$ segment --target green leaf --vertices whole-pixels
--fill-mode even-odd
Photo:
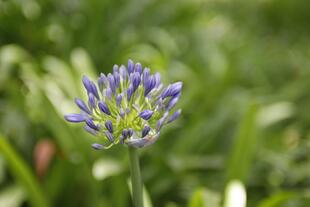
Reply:
[[[0,153],[2,153],[7,161],[7,164],[11,172],[15,177],[24,187],[27,193],[29,199],[33,207],[47,207],[49,206],[48,202],[43,194],[38,182],[37,181],[31,171],[29,167],[22,158],[18,155],[7,141],[7,139],[1,135],[0,136]]]
[[[144,207],[153,207],[152,203],[151,198],[144,184],[143,186],[143,201]],[[132,188],[131,179],[128,179],[127,182],[131,195],[132,193]]]
[[[256,120],[256,116],[258,107],[256,103],[251,103],[248,108],[241,122],[238,130],[235,136],[234,141],[233,147],[230,160],[228,164],[227,174],[228,180],[236,179],[244,181],[246,179],[250,166],[252,159],[253,159],[256,146],[257,137],[256,134],[257,125]]]
[[[21,186],[17,185],[13,185],[7,187],[0,192],[0,206],[3,207],[17,207],[21,206],[22,202],[24,201],[26,196],[25,193],[24,189]]]
[[[261,203],[257,206],[260,207],[279,207],[285,202],[293,198],[295,198],[299,197],[296,193],[292,192],[280,192],[275,194],[274,194],[268,198],[267,198],[260,202]]]
[[[220,205],[220,195],[216,192],[214,192],[204,188],[198,188],[194,193],[191,199],[190,200],[188,207],[219,207]]]
[[[118,175],[123,171],[122,166],[118,160],[105,158],[101,158],[97,160],[96,160],[93,165],[92,172],[93,175],[96,180],[104,180],[110,177],[110,176],[114,176]]]

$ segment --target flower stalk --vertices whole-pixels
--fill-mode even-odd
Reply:
[[[96,137],[99,143],[93,143],[92,147],[97,150],[107,149],[119,143],[128,147],[129,151],[132,191],[132,198],[134,207],[143,207],[143,188],[139,164],[138,149],[151,145],[158,140],[162,127],[176,120],[181,115],[181,109],[174,109],[181,95],[183,83],[179,81],[171,84],[165,87],[162,83],[159,72],[151,74],[150,69],[146,67],[144,69],[140,63],[135,63],[129,59],[127,67],[123,65],[113,65],[113,72],[106,75],[101,73],[97,81],[97,85],[84,74],[82,81],[89,99],[85,101],[79,98],[74,99],[76,104],[80,110],[80,113],[66,114],[64,117],[67,121],[75,123],[84,122],[84,130]]]
[[[131,178],[132,192],[132,196],[133,206],[136,207],[143,207],[143,188],[140,170],[139,162],[138,149],[134,147],[128,147],[129,151],[130,164]]]

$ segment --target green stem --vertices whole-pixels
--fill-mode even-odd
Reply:
[[[140,170],[138,153],[137,149],[133,147],[129,147],[130,164],[131,176],[132,191],[132,195],[134,207],[143,207],[143,196],[141,175]]]

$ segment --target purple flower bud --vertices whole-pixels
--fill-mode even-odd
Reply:
[[[111,121],[109,120],[105,122],[105,126],[107,130],[111,133],[113,133],[113,126]]]
[[[113,67],[113,73],[116,72],[118,73],[119,72],[119,68],[118,65],[115,64]]]
[[[123,96],[123,93],[122,93],[118,95],[116,99],[116,103],[118,107],[120,107]]]
[[[102,92],[103,88],[108,86],[108,81],[106,76],[102,73],[101,73],[99,78],[98,79],[98,85],[101,92]]]
[[[180,93],[180,92],[182,88],[183,83],[181,82],[177,82],[175,83],[174,83],[170,85],[162,92],[161,97],[163,99],[169,96],[175,96]]]
[[[122,135],[121,135],[119,140],[121,144],[124,144],[124,140],[127,138],[125,137]]]
[[[153,114],[154,112],[151,110],[147,110],[149,109],[142,111],[139,115],[142,119],[147,120],[149,120]]]
[[[93,145],[92,143],[92,148],[96,149],[94,150],[99,150],[103,149],[104,146],[100,144],[96,143],[94,143]]]
[[[134,91],[133,86],[134,85],[130,84],[127,90],[127,101],[129,102],[132,96]]]
[[[85,74],[82,79],[83,84],[88,93],[92,92],[92,88],[90,79],[89,79]]]
[[[114,138],[112,134],[110,132],[106,131],[105,134],[105,135],[108,139],[109,141],[113,143],[114,142]]]
[[[147,96],[150,91],[155,87],[156,83],[155,77],[154,76],[150,76],[146,82],[145,83],[144,88],[145,86],[144,92],[144,96]]]
[[[90,82],[91,86],[91,93],[93,93],[97,99],[100,99],[98,91],[96,86],[92,81]]]
[[[106,91],[106,98],[107,96],[110,101],[112,98],[112,92],[111,88],[107,88]]]
[[[111,113],[106,103],[102,101],[101,100],[98,104],[99,109],[104,113],[108,115],[111,115]]]
[[[131,83],[133,86],[133,91],[135,91],[138,87],[141,81],[141,78],[139,73],[137,72],[133,72],[135,73],[130,74],[130,79]]]
[[[172,84],[171,83],[170,93],[171,95],[169,96],[175,96],[180,93],[181,89],[182,89],[183,83],[181,82],[176,82]]]
[[[154,75],[155,79],[155,84],[156,82],[155,87],[157,88],[161,83],[161,78],[159,73],[157,71]]]
[[[170,111],[176,104],[178,102],[179,98],[178,96],[176,97],[172,97],[168,103],[166,107],[166,110]]]
[[[134,63],[130,58],[128,61],[128,66],[127,67],[129,75],[130,74],[134,72]]]
[[[123,109],[124,108],[120,108],[120,112],[119,113],[122,118],[124,118],[125,114],[125,113]]]
[[[130,128],[128,130],[128,137],[131,137],[132,136],[134,131],[132,130],[134,129]]]
[[[120,84],[120,76],[118,72],[114,72],[113,74],[115,82],[116,89],[117,88],[119,88]]]
[[[166,122],[169,123],[170,123],[177,119],[180,115],[181,113],[181,109],[177,109],[179,110],[175,111],[173,115],[169,117],[168,121]]]
[[[124,81],[125,80],[127,79],[127,72],[126,67],[122,65],[119,70],[120,71],[120,75]]]
[[[92,119],[87,118],[85,121],[88,126],[93,129],[98,131],[99,130],[98,126],[95,125]]]
[[[84,115],[80,114],[68,114],[64,116],[65,120],[69,121],[70,122],[81,122],[85,121],[86,117]]]
[[[91,112],[88,108],[84,101],[78,98],[75,98],[75,102],[78,107],[83,111],[89,114],[91,114]]]
[[[135,66],[135,72],[139,72],[137,73],[142,74],[142,65],[140,63],[136,63]]]
[[[126,129],[125,128],[122,132],[122,136],[125,138],[127,138],[128,134],[128,130]]]
[[[159,131],[160,131],[160,130],[165,123],[168,116],[168,113],[165,113],[162,118],[161,117],[157,123],[157,126],[156,130]]]
[[[145,85],[149,78],[150,74],[150,69],[149,68],[145,68],[143,72],[143,84],[145,88]]]
[[[88,96],[89,96],[88,101],[90,108],[92,109],[96,108],[96,101],[95,96],[91,93],[89,93]]]
[[[82,80],[85,88],[86,88],[86,89],[88,93],[93,93],[99,100],[99,95],[95,84],[86,76],[84,75]]]
[[[130,109],[128,108],[126,108],[126,114],[129,114],[130,113]]]
[[[110,87],[112,92],[115,94],[116,90],[115,80],[113,75],[109,73],[107,79],[108,77],[109,85]]]
[[[145,137],[149,132],[151,128],[149,126],[145,125],[142,131],[142,137]]]
[[[82,128],[84,128],[84,130],[91,134],[95,136],[98,134],[98,131],[97,131],[93,129],[87,125],[86,125]]]

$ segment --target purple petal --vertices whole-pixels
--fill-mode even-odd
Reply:
[[[143,81],[144,87],[149,78],[150,74],[150,69],[149,68],[145,68],[143,72]]]
[[[75,102],[78,107],[85,112],[89,114],[91,114],[91,112],[87,106],[84,101],[78,98],[75,98]]]
[[[157,126],[156,130],[159,131],[160,131],[160,130],[165,123],[168,116],[168,113],[165,113],[162,118],[161,117],[157,123]]]
[[[126,138],[127,138],[128,134],[128,130],[127,129],[123,129],[122,134],[123,137]]]
[[[98,126],[95,125],[93,121],[93,120],[88,118],[88,119],[85,120],[86,124],[91,128],[98,131],[99,130]]]
[[[120,74],[121,78],[122,76],[123,81],[127,79],[127,72],[126,67],[122,65],[119,70]]]
[[[181,113],[181,109],[179,109],[171,116],[170,116],[167,122],[168,123],[170,123],[177,119],[180,115]]]
[[[113,73],[116,72],[118,73],[119,72],[119,68],[118,65],[115,64],[113,67]]]
[[[84,75],[82,79],[83,84],[88,93],[92,91],[92,88],[90,79],[85,75]]]
[[[135,66],[135,72],[139,72],[137,73],[142,74],[142,65],[140,63],[136,63]]]
[[[86,117],[84,115],[80,114],[68,114],[64,116],[65,120],[69,121],[70,122],[81,122],[85,121]]]
[[[119,88],[120,84],[120,76],[118,72],[113,72],[113,74],[115,82],[115,87],[118,88]]]
[[[134,129],[130,128],[128,130],[128,137],[131,137],[132,136],[134,131],[132,130]]]
[[[146,82],[145,81],[144,96],[147,96],[150,91],[155,87],[156,83],[155,77],[154,76],[150,76]]]
[[[109,85],[111,89],[111,90],[115,95],[116,89],[115,80],[113,75],[109,73],[108,76]]]
[[[123,96],[123,93],[122,93],[118,95],[116,99],[117,106],[120,107]]]
[[[112,91],[110,87],[109,86],[106,90],[106,95],[110,101],[112,98]]]
[[[175,97],[171,98],[166,107],[166,110],[170,111],[168,110],[170,110],[175,106],[179,99],[179,97]]]
[[[98,104],[98,106],[101,111],[102,112],[108,115],[111,115],[111,113],[107,105],[104,101],[100,101]]]
[[[88,94],[89,98],[88,101],[90,108],[94,109],[95,107],[96,109],[96,101],[95,96],[91,93]]]
[[[119,139],[120,143],[123,144],[124,144],[124,140],[126,139],[126,136],[125,138],[122,134]]]
[[[113,136],[110,132],[106,131],[105,134],[109,141],[113,143],[114,141],[114,140]]]
[[[94,94],[97,99],[100,99],[98,91],[96,85],[92,82],[91,81],[91,85],[92,91],[90,91]]]
[[[105,126],[107,130],[111,133],[113,133],[113,126],[111,121],[109,120],[105,122]]]
[[[101,92],[102,92],[103,88],[108,86],[108,81],[106,76],[102,73],[101,73],[99,78],[98,79],[98,85]]]
[[[138,115],[143,119],[146,120],[149,120],[153,114],[154,112],[151,110],[145,110],[143,111]]]
[[[84,75],[82,79],[83,84],[87,91],[87,93],[93,93],[96,97],[97,98],[99,99],[99,96],[98,91],[95,84],[86,76]]]
[[[127,101],[129,102],[132,96],[134,91],[133,86],[134,85],[130,84],[127,90]]]
[[[161,78],[159,73],[157,71],[154,75],[155,79],[155,84],[156,82],[155,87],[158,87],[161,83]]]
[[[142,137],[145,137],[149,132],[151,128],[149,126],[145,125],[142,131]]]
[[[124,108],[120,108],[120,112],[119,113],[122,118],[124,118],[125,114],[125,113],[123,109]]]
[[[104,146],[100,144],[96,143],[94,143],[93,145],[92,143],[92,148],[94,148],[96,150],[100,150],[104,148]]]
[[[98,133],[99,132],[93,129],[87,125],[86,125],[82,128],[84,128],[84,130],[91,134],[96,136]]]
[[[126,114],[129,114],[130,112],[130,110],[127,106],[126,110]]]
[[[182,82],[178,82],[174,83],[170,85],[162,92],[161,97],[163,99],[170,96],[175,96],[180,93],[182,88],[183,84]]]
[[[130,58],[128,61],[128,66],[127,67],[129,75],[130,74],[134,72],[134,63]]]
[[[133,72],[135,73],[130,74],[130,80],[133,87],[133,91],[135,91],[138,87],[141,81],[141,78],[139,73],[137,72]]]

